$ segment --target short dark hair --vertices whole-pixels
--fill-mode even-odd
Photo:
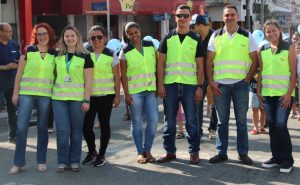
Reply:
[[[223,12],[225,9],[229,9],[230,8],[235,10],[238,15],[238,11],[236,7],[236,6],[229,4],[227,5],[223,8]]]
[[[189,10],[190,14],[191,12],[191,10],[189,6],[187,5],[179,5],[176,9],[176,11],[180,9],[181,10],[185,9]]]

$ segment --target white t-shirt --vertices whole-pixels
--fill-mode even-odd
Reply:
[[[254,38],[250,32],[249,31],[249,36],[248,34],[249,40],[249,53],[251,53],[255,51],[257,51],[257,45]],[[215,52],[215,47],[214,43],[215,33],[213,33],[209,41],[207,50],[210,51]],[[233,84],[241,80],[231,79],[228,78],[228,79],[217,80],[217,82],[224,84]],[[231,34],[228,32],[227,31],[225,27],[224,26],[223,32],[225,32],[229,37],[232,40],[236,34],[236,32],[235,32],[232,34]]]

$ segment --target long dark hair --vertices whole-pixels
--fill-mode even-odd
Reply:
[[[273,19],[270,19],[266,21],[264,25],[264,32],[266,32],[266,27],[270,25],[274,25],[276,27],[281,31],[281,28],[277,20]],[[282,48],[282,46],[281,48],[282,44],[284,44],[284,42],[282,38],[282,32],[280,32],[279,41],[277,46],[277,50],[276,54],[281,52]]]

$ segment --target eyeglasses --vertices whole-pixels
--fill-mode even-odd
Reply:
[[[182,18],[186,19],[190,17],[190,15],[188,14],[176,14],[177,19],[178,18]]]
[[[100,40],[102,40],[103,36],[102,35],[98,35],[96,36],[91,36],[91,40],[94,41],[97,39]]]
[[[41,33],[36,33],[36,36],[40,38],[40,37],[45,36],[49,35],[48,34],[47,32],[43,32]]]
[[[9,33],[13,33],[13,30],[0,30],[3,32]]]

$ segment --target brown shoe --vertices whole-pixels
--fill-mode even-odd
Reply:
[[[170,161],[171,160],[175,160],[176,158],[176,154],[167,153],[162,157],[161,157],[156,161],[159,163],[165,163]]]
[[[154,158],[150,152],[144,152],[143,155],[145,159],[146,157],[146,161],[150,163],[152,163],[156,162],[156,158]]]
[[[200,160],[199,156],[199,152],[195,152],[197,153],[190,153],[190,164],[198,164]]]

